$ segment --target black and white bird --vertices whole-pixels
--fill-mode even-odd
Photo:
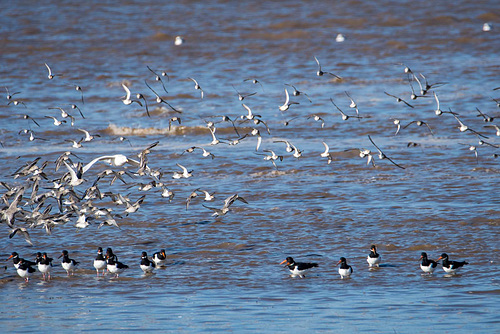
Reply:
[[[289,269],[291,273],[291,277],[294,277],[299,276],[300,278],[304,278],[305,276],[305,272],[309,269],[313,268],[314,267],[318,267],[317,263],[295,262],[293,258],[292,257],[288,257],[279,264],[284,264]]]
[[[17,272],[20,277],[24,278],[27,283],[28,283],[30,274],[35,272],[36,271],[33,267],[32,268],[30,263],[26,262],[25,261],[24,259],[20,259],[18,269],[17,267]]]
[[[153,254],[152,259],[156,266],[157,267],[161,267],[166,266],[166,253],[165,249],[161,249],[160,251]]]
[[[123,272],[124,270],[128,268],[128,265],[122,264],[124,263],[119,262],[117,257],[112,251],[110,247],[109,249],[108,247],[106,256],[107,268],[110,273],[115,274],[115,278],[119,277],[119,274]]]
[[[41,256],[41,258],[37,259],[37,266],[38,270],[42,273],[42,279],[45,280],[50,280],[51,276],[50,272],[51,270],[53,258],[48,257],[47,253],[44,252]]]
[[[145,274],[152,273],[156,266],[155,262],[149,260],[147,253],[148,252],[142,252],[140,266],[141,269]]]
[[[442,266],[444,271],[449,274],[453,275],[457,273],[457,271],[465,265],[468,265],[469,263],[465,261],[450,261],[448,255],[444,253],[435,261],[437,262],[442,259]]]
[[[370,249],[371,252],[370,253],[367,258],[367,261],[369,265],[369,267],[379,267],[380,261],[381,263],[381,258],[380,254],[377,253],[377,249],[375,245],[372,245]]]
[[[106,274],[105,273],[105,269],[107,268],[107,263],[103,253],[103,249],[100,247],[98,247],[97,254],[97,255],[93,262],[93,265],[96,270],[97,274],[98,277],[99,275],[99,270],[102,270],[102,275]]]
[[[74,274],[74,271],[75,267],[80,263],[76,261],[70,258],[69,259],[69,254],[67,250],[63,250],[61,255],[58,257],[61,258],[62,256],[62,260],[61,264],[63,268],[67,271],[67,275],[69,276]]]
[[[437,262],[433,260],[428,259],[427,253],[422,251],[420,259],[421,261],[420,267],[423,272],[428,274],[431,275],[435,270],[437,266]]]
[[[338,271],[341,277],[341,279],[347,278],[351,278],[350,277],[353,272],[353,270],[351,266],[347,264],[347,262],[346,258],[342,257],[341,257],[337,264],[338,265],[340,264]]]

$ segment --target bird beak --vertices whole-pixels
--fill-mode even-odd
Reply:
[[[420,261],[423,257],[422,256],[417,260]]]
[[[279,264],[282,265],[280,264],[285,264],[285,262],[287,266],[288,264],[288,263],[286,259],[284,260]]]
[[[61,258],[63,256],[62,252],[61,255],[57,258]]]
[[[342,264],[340,263],[343,261],[339,260],[336,265]]]
[[[15,256],[11,255],[10,255],[8,259],[4,260],[7,261]]]
[[[443,259],[443,257],[439,257],[436,261],[437,262],[442,259]]]

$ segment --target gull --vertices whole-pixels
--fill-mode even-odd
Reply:
[[[261,124],[262,122],[266,128],[267,133],[270,135],[270,130],[267,124],[267,123],[262,120],[258,118],[254,118],[253,121],[255,125]]]
[[[57,109],[61,111],[61,117],[63,118],[67,118],[69,117],[71,121],[71,126],[73,126],[75,121],[75,118],[71,115],[66,112],[63,108],[57,107],[50,107],[47,109]]]
[[[474,151],[474,152],[476,159],[476,164],[478,164],[478,155],[476,147],[472,145],[467,144],[459,143],[461,145],[468,146],[468,148],[470,151]]]
[[[53,119],[53,123],[55,126],[59,126],[63,123],[66,123],[66,120],[62,120],[62,121],[57,120],[57,118],[52,116],[45,116],[45,118],[49,118]]]
[[[500,148],[500,146],[492,144],[482,140],[479,140],[479,145],[486,145],[496,148]]]
[[[23,116],[24,119],[33,121],[39,128],[40,126],[36,120],[30,116],[26,114],[24,115]]]
[[[244,104],[241,105],[247,110],[248,114],[249,115],[241,115],[240,117],[241,119],[252,120],[256,117],[261,117],[261,115],[254,115],[252,112],[251,108]]]
[[[148,66],[147,65],[148,70],[154,74],[155,76],[155,80],[160,82],[161,83],[164,90],[168,95],[168,92],[165,87],[164,83],[161,77],[162,76],[166,76],[168,81],[169,79],[169,77],[167,73],[162,71],[161,76],[159,75],[153,70]]]
[[[77,141],[68,139],[66,140],[65,141],[73,143],[72,146],[74,148],[81,148],[82,146],[81,142],[82,142],[84,138],[80,139],[77,143]]]
[[[332,98],[330,98],[331,103],[332,103],[341,114],[342,116],[342,120],[346,121],[351,117],[357,118],[359,119],[363,117],[357,116],[351,116],[344,113],[334,102]]]
[[[283,161],[283,156],[276,155],[274,151],[270,150],[263,150],[263,152],[267,152],[271,153],[270,155],[266,154],[254,153],[258,155],[263,155],[264,157],[263,159],[267,161],[271,161],[271,162],[276,169],[277,170],[278,170],[277,166],[275,162],[277,160]]]
[[[397,102],[402,102],[408,106],[409,107],[414,108],[414,106],[413,106],[404,100],[399,97],[388,93],[384,91],[385,94],[396,99]]]
[[[233,88],[236,92],[238,96],[239,101],[243,101],[246,98],[254,95],[257,94],[256,92],[245,94],[240,93],[235,87],[236,86],[232,85]]]
[[[272,142],[278,143],[276,142],[281,142],[286,144],[286,152],[290,153],[294,151],[294,149],[289,141],[285,140],[276,140]]]
[[[122,82],[122,86],[126,93],[126,96],[124,100],[121,101],[126,105],[129,105],[133,103],[134,102],[138,103],[142,108],[142,105],[140,101],[135,100],[131,100],[131,93],[128,87],[123,83]]]
[[[214,117],[220,117],[222,118],[222,122],[230,122],[232,125],[235,132],[237,136],[241,136],[240,135],[235,125],[236,117],[234,121],[229,117],[225,115],[217,115]],[[245,118],[245,116],[242,117]]]
[[[299,91],[294,85],[288,84],[284,84],[291,87],[294,89],[294,90],[292,94],[294,96],[298,96],[302,95],[306,96],[308,100],[309,100],[311,104],[312,102],[312,101],[306,93]]]
[[[144,200],[146,196],[144,195],[143,195],[133,204],[129,204],[131,203],[127,201],[126,203],[127,205],[127,209],[124,211],[128,214],[127,215],[130,213],[135,213],[140,207]]]
[[[85,139],[84,137],[83,141],[88,142],[89,142],[95,138],[93,137],[99,137],[101,136],[97,134],[93,135],[89,135],[91,134],[86,130],[82,129],[76,129],[79,131],[83,132],[85,135]]]
[[[9,104],[6,105],[10,105],[11,103],[16,106],[20,104],[21,104],[26,108],[27,108],[26,104],[22,101],[18,100],[13,100],[7,103]]]
[[[393,135],[396,136],[398,134],[401,128],[401,124],[399,119],[393,119],[393,122],[397,127],[396,133]]]
[[[241,201],[247,204],[249,203],[243,198],[237,194],[234,194],[226,199],[224,204],[222,208],[221,209],[209,207],[202,204],[204,207],[209,209],[213,211],[212,217],[213,216],[219,217],[224,215],[231,210],[228,208],[237,200]]]
[[[13,238],[16,234],[17,233],[23,236],[26,242],[32,246],[33,246],[29,233],[26,228],[20,227],[19,228],[15,228],[11,230],[10,231],[9,238]]]
[[[53,79],[53,78],[58,75],[53,75],[51,69],[47,63],[45,63],[45,65],[48,71],[48,76],[47,76],[49,80]]]
[[[151,117],[149,112],[148,107],[147,101],[143,95],[144,94],[139,93],[137,94],[136,95],[137,99],[141,100],[141,98],[144,102],[146,110],[146,112],[149,118],[150,117]],[[142,107],[142,104],[141,105]]]
[[[425,80],[425,84],[421,92],[422,95],[424,95],[428,92],[427,91],[434,87],[436,87],[436,88],[446,84],[447,83],[442,83],[440,82],[432,84],[429,84],[425,76],[421,73],[418,74]]]
[[[373,167],[375,167],[375,165],[373,157],[371,154],[371,151],[366,149],[359,149],[359,155],[362,159],[363,158],[367,157],[367,165],[371,164],[369,163],[371,162]]]
[[[213,128],[209,128],[210,131],[213,139],[211,143],[209,144],[212,145],[216,145],[220,143],[220,140],[216,138],[215,131],[216,133],[216,129],[214,126]]]
[[[282,112],[288,110],[290,106],[290,105],[295,104],[300,104],[297,102],[290,102],[289,95],[289,94],[286,88],[285,89],[285,101],[283,105],[279,106],[279,110]]]
[[[359,111],[357,105],[353,99],[352,98],[346,90],[345,93],[350,100],[351,102],[349,106],[351,108],[355,109],[358,120],[360,120],[359,115]]]
[[[176,165],[183,170],[181,171],[183,172],[174,172],[172,178],[177,179],[184,178],[188,178],[192,176],[192,172],[194,171],[190,171],[188,172],[187,168],[177,163]]]
[[[414,123],[415,123],[419,126],[426,125],[429,130],[432,136],[433,135],[434,135],[430,127],[426,122],[422,121],[411,121],[411,122],[403,127],[403,129],[405,129],[410,125]]]
[[[30,130],[25,130],[21,132],[28,133],[30,134],[29,140],[31,141],[40,140],[46,141],[48,140],[40,137],[35,136],[35,135],[34,131]]]
[[[172,201],[175,195],[174,192],[173,192],[166,187],[162,187],[162,191],[161,196],[165,198],[168,198],[170,203]]]
[[[195,83],[195,87],[193,87],[197,90],[200,90],[201,94],[201,98],[202,100],[204,96],[204,92],[203,90],[200,86],[196,80],[190,77],[187,78],[191,80]]]
[[[493,124],[491,125],[486,125],[483,127],[491,127],[495,129],[496,131],[496,136],[500,136],[500,129],[497,125]]]
[[[163,103],[170,107],[172,110],[173,111],[178,113],[182,113],[183,112],[176,109],[170,104],[159,96],[155,90],[152,90],[154,89],[150,87],[146,80],[145,79],[145,83],[148,88],[155,94],[156,98],[156,102],[159,103]]]
[[[479,115],[476,116],[479,117],[483,117],[483,121],[486,122],[492,122],[494,121],[494,117],[491,117],[483,113],[476,107],[477,112],[478,110]]]
[[[341,77],[335,74],[330,72],[326,72],[322,71],[322,69],[319,61],[314,55],[314,58],[318,66],[318,68],[317,73],[316,71],[317,76],[323,76],[324,74],[328,74],[335,77],[336,78],[340,80],[342,79]]]
[[[82,168],[80,163],[78,163],[76,171],[65,162],[67,161],[63,161],[64,164],[67,168],[71,177],[70,183],[71,184],[69,185],[74,187],[79,185],[84,182],[83,176],[84,172]]]
[[[329,147],[324,141],[322,142],[325,148],[325,151],[319,155],[322,157],[324,157],[328,158],[328,164],[330,164],[332,162],[333,158],[330,152],[329,151]]]
[[[402,169],[404,169],[406,168],[396,163],[390,158],[385,155],[381,150],[374,142],[370,136],[369,134],[368,137],[372,144],[375,146],[379,153],[379,159],[381,160],[386,159],[388,160],[396,166]]]
[[[307,115],[307,119],[313,118],[316,121],[320,121],[321,123],[321,128],[324,128],[325,124],[324,118],[323,120],[320,116],[319,116],[315,114],[312,115],[308,116]]]
[[[6,86],[5,89],[7,94],[6,96],[7,100],[11,100],[13,96],[18,94],[21,92],[15,92],[11,94]]]
[[[454,113],[453,115],[458,122],[459,122],[460,126],[459,128],[460,132],[470,131],[476,134],[477,135],[487,139],[488,137],[485,136],[481,134],[470,128],[461,122],[461,121]]]
[[[183,44],[184,42],[184,38],[181,36],[176,36],[175,38],[174,45],[179,46]]]
[[[263,92],[264,92],[263,86],[262,85],[260,81],[254,78],[247,78],[242,81],[246,82],[249,81],[253,83],[254,84],[258,84],[260,85]]]
[[[187,198],[186,201],[186,210],[187,212],[190,203],[192,199],[198,196],[199,195],[195,192],[199,189],[194,190]]]
[[[25,190],[25,186],[21,186],[15,193],[14,198],[10,204],[8,203],[6,199],[4,199],[6,206],[0,210],[2,221],[6,222],[7,226],[13,229],[13,225],[15,220],[15,216],[17,213],[22,211],[22,209],[17,207],[21,200]]]
[[[85,118],[80,108],[75,104],[72,104],[70,105],[72,109],[74,109],[78,110],[83,119],[85,119]]]
[[[257,136],[257,143],[256,150],[257,152],[261,144],[262,140],[262,138],[258,129],[254,128],[253,128],[250,134],[253,136]]]
[[[81,94],[81,99],[83,105],[84,103],[84,98],[83,91],[81,87],[82,86],[76,85],[74,85],[76,91],[79,91]]]
[[[169,131],[171,131],[171,128],[172,122],[178,122],[179,126],[181,123],[181,118],[179,117],[173,116],[175,117],[170,118],[169,121]]]
[[[421,95],[417,95],[414,90],[411,80],[410,75],[408,78],[408,82],[409,82],[412,93],[410,96],[411,99],[414,100],[415,100],[420,97],[428,97],[430,96]],[[412,76],[418,83],[421,88],[422,88],[421,84],[417,77],[413,74],[412,75]]]
[[[127,163],[137,168],[140,164],[140,162],[136,160],[129,158],[122,154],[115,154],[117,155],[112,155],[102,156],[94,159],[83,167],[82,169],[83,173],[84,173],[90,169],[93,165],[99,161],[103,161],[115,167],[120,167]]]
[[[205,197],[204,196],[204,201],[213,201],[215,198],[214,194],[216,193],[214,191],[211,195],[208,191],[204,190],[198,188],[198,189],[195,190],[200,191],[204,193]]]
[[[302,156],[302,152],[304,152],[298,149],[292,144],[291,145],[294,151],[293,156],[298,159],[299,158]]]

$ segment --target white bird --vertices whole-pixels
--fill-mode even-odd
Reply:
[[[66,120],[62,120],[62,121],[57,120],[57,118],[52,116],[46,116],[44,117],[53,119],[53,123],[55,126],[59,126],[63,123],[66,123]]]
[[[252,120],[256,117],[262,117],[259,115],[254,115],[252,112],[251,108],[244,104],[241,105],[247,110],[248,114],[246,115],[241,115],[240,118],[243,119]]]
[[[341,77],[335,74],[330,72],[326,72],[322,71],[322,69],[319,61],[314,55],[314,58],[318,66],[318,68],[317,73],[316,71],[317,76],[323,76],[324,74],[328,74],[335,77],[336,78],[340,80],[342,79]]]
[[[97,134],[95,135],[90,135],[90,133],[86,130],[82,129],[78,129],[78,131],[80,131],[84,133],[85,135],[84,139],[82,139],[86,142],[88,142],[94,139],[95,136],[99,137],[101,136]]]
[[[329,151],[329,147],[324,141],[322,142],[325,148],[325,151],[320,154],[321,157],[325,157],[328,158],[328,164],[330,164],[332,160],[332,156],[330,152]]]
[[[204,92],[203,90],[196,80],[190,77],[187,78],[191,80],[195,83],[195,87],[193,87],[197,90],[200,90],[201,94],[201,98],[202,100],[204,96]]]
[[[47,76],[49,80],[54,78],[57,75],[53,75],[51,69],[47,63],[45,63],[45,65],[48,71],[48,76]]]
[[[63,161],[64,164],[67,168],[70,174],[71,178],[70,185],[74,187],[75,186],[77,186],[84,182],[83,175],[84,172],[83,171],[81,167],[81,166],[80,162],[77,167],[77,171],[76,171],[65,162],[67,161]]]
[[[141,107],[142,106],[141,102],[136,100],[132,100],[131,98],[131,94],[130,90],[126,85],[122,83],[122,86],[123,88],[126,92],[126,96],[124,100],[121,101],[126,105],[129,105],[133,103],[134,102],[138,103]]]
[[[295,104],[300,104],[297,102],[290,102],[289,95],[289,94],[286,88],[284,89],[285,93],[285,101],[283,105],[279,106],[279,110],[283,112],[289,109],[290,105]]]
[[[183,170],[181,171],[183,172],[174,172],[172,178],[177,179],[184,178],[188,178],[192,176],[192,172],[194,171],[188,171],[187,168],[177,163],[176,165]]]

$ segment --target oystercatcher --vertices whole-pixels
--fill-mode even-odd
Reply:
[[[166,254],[165,249],[161,249],[160,252],[157,252],[153,254],[152,259],[156,266],[157,267],[161,267],[166,266]]]
[[[44,252],[39,259],[37,256],[37,265],[38,269],[42,274],[43,281],[44,280],[50,280],[51,276],[50,271],[51,271],[52,263],[53,259],[47,256],[47,253]]]
[[[422,260],[420,266],[421,269],[424,273],[433,274],[433,273],[437,266],[437,262],[433,260],[429,260],[427,256],[426,252],[422,252],[419,260]]]
[[[298,276],[303,279],[305,271],[309,269],[314,267],[318,267],[318,263],[313,263],[295,262],[293,258],[291,257],[287,257],[287,258],[279,264],[285,264],[288,268],[290,270],[292,278],[293,277]]]
[[[436,261],[443,260],[442,263],[443,270],[447,273],[452,275],[456,274],[459,269],[465,265],[468,265],[469,263],[465,261],[450,261],[447,254],[443,253]]]
[[[102,270],[102,275],[104,275],[107,265],[106,260],[103,254],[103,250],[100,246],[99,248],[98,246],[97,255],[93,262],[93,265],[97,272],[97,276],[99,276],[99,270]]]
[[[156,266],[155,262],[150,261],[148,257],[147,252],[142,252],[141,260],[140,265],[141,271],[142,269],[145,274],[152,273]]]
[[[121,272],[122,273],[126,268],[127,270],[128,266],[118,261],[116,255],[112,254],[113,253],[107,255],[107,267],[108,271],[115,275],[115,278],[117,278]]]
[[[338,265],[340,264],[339,270],[338,271],[341,277],[341,279],[347,278],[351,277],[350,276],[353,272],[353,270],[351,266],[347,264],[346,259],[347,258],[341,257],[337,264]]]
[[[26,263],[31,266],[37,264],[34,262],[30,261],[20,258],[18,253],[16,252],[12,252],[8,259],[6,261],[12,258],[13,264],[16,269],[17,270],[19,266],[19,262],[22,260]]]
[[[27,283],[29,280],[29,276],[30,274],[35,272],[36,270],[33,268],[32,268],[30,263],[21,258],[18,264],[17,272],[20,277],[24,278]]]
[[[371,249],[371,251],[367,258],[367,261],[369,265],[369,267],[375,267],[373,266],[379,267],[380,261],[381,263],[381,258],[380,254],[377,253],[377,250],[375,245],[372,245],[370,251]]]
[[[73,275],[75,266],[79,264],[79,262],[69,258],[69,255],[67,250],[63,250],[61,256],[60,254],[59,258],[63,257],[61,264],[63,268],[67,271],[67,275],[70,276],[70,271],[72,276]]]

